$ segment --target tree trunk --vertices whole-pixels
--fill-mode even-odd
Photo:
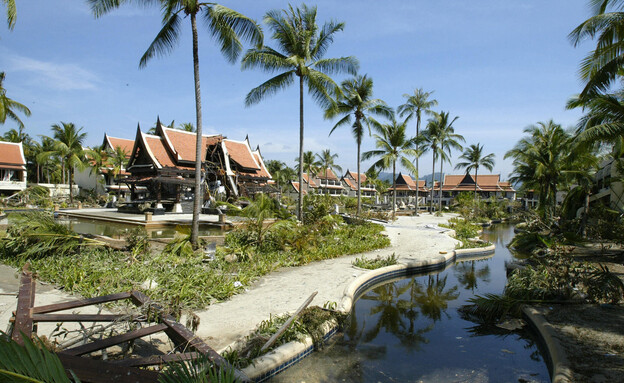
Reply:
[[[439,211],[441,214],[442,210],[442,181],[443,177],[442,173],[443,169],[443,160],[441,156],[440,163],[440,169],[441,169],[440,173],[439,192],[439,199],[438,197],[439,203]]]
[[[73,204],[73,171],[69,170],[68,169],[69,175],[69,190],[70,204]]]
[[[432,147],[433,155],[432,175],[431,193],[430,204],[430,214],[433,214],[433,202],[434,196],[435,176],[435,165],[436,149]]]
[[[474,199],[477,200],[478,200],[477,191],[477,181],[478,167],[476,167],[475,170],[475,176],[474,183],[475,181],[474,195]]]
[[[64,158],[61,158],[61,178],[62,184],[65,184],[65,171]]]
[[[304,112],[303,89],[303,77],[299,76],[300,83],[299,86],[300,93],[299,97],[300,105],[300,131],[299,154],[299,196],[297,212],[298,219],[303,222],[303,161],[304,127],[304,121],[303,116]],[[307,177],[310,177],[309,173]]]
[[[41,165],[37,164],[37,168],[36,181],[38,185],[40,182],[40,166]]]
[[[418,188],[419,182],[418,184],[419,176],[419,159],[420,153],[419,149],[421,144],[417,144],[417,148],[416,165],[416,194],[415,213],[418,214],[419,212],[419,186]],[[420,122],[420,114],[417,114],[416,136],[416,139],[418,143],[419,132]]]
[[[361,143],[358,139],[357,144],[357,207],[356,216],[360,216],[361,214],[361,186],[360,165],[361,167],[360,159]]]
[[[193,208],[192,226],[191,231],[191,242],[194,249],[198,249],[199,219],[203,197],[202,188],[203,184],[202,179],[202,123],[201,101],[200,88],[199,67],[198,44],[198,35],[196,23],[196,14],[192,13],[190,16],[191,21],[193,46],[192,45],[193,57],[195,94],[196,120],[196,146],[195,169],[195,192]]]
[[[396,161],[393,161],[393,197],[392,212],[392,216],[393,222],[396,218],[396,170]]]

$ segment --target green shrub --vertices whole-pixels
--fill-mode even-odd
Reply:
[[[367,269],[376,269],[397,264],[397,256],[393,253],[392,255],[385,257],[377,257],[373,259],[367,259],[363,257],[356,258],[352,263],[354,266]]]

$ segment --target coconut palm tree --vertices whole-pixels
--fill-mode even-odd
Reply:
[[[69,191],[70,203],[73,203],[73,194],[74,172],[75,167],[82,171],[86,167],[85,160],[85,155],[83,147],[83,143],[86,138],[86,132],[82,132],[82,128],[77,129],[73,123],[69,123],[61,122],[61,124],[56,124],[52,125],[52,130],[54,134],[55,143],[53,153],[61,158],[61,167],[64,176],[66,168],[69,175]]]
[[[573,159],[575,155],[572,150],[572,136],[559,125],[551,120],[547,122],[539,122],[524,129],[528,137],[523,138],[509,151],[505,154],[505,158],[512,158],[514,167],[510,181],[514,183],[522,183],[523,188],[537,191],[539,199],[538,208],[543,218],[548,221],[553,218],[555,212],[557,191],[563,186],[567,185],[571,174],[575,172]]]
[[[379,170],[392,168],[393,176],[393,197],[392,216],[395,220],[396,194],[396,165],[397,161],[408,170],[414,172],[414,166],[408,157],[414,157],[417,153],[415,138],[407,138],[406,131],[407,125],[405,121],[399,122],[393,117],[390,122],[386,124],[374,124],[373,127],[379,133],[373,135],[376,141],[376,149],[363,153],[362,159],[366,160],[377,157],[380,158],[370,167]]]
[[[373,80],[365,75],[364,76],[358,75],[353,78],[343,81],[334,103],[325,111],[325,118],[332,118],[338,116],[343,116],[334,126],[328,135],[331,135],[338,127],[346,125],[351,125],[353,137],[355,138],[357,146],[357,172],[358,176],[357,183],[357,215],[361,214],[361,181],[359,175],[361,172],[360,168],[361,162],[361,146],[364,135],[364,125],[368,128],[370,136],[370,126],[374,120],[371,115],[383,116],[389,119],[393,116],[393,110],[382,100],[372,98],[373,92]]]
[[[337,87],[330,75],[338,73],[349,73],[355,75],[358,68],[358,61],[353,57],[323,58],[336,33],[343,30],[345,24],[332,21],[319,28],[316,21],[317,9],[303,4],[297,8],[290,6],[288,10],[273,10],[266,13],[264,20],[273,33],[272,37],[279,46],[279,50],[265,46],[261,48],[251,49],[246,53],[242,61],[242,69],[259,68],[269,73],[280,72],[277,76],[273,77],[250,91],[245,100],[247,106],[255,104],[267,97],[293,84],[297,77],[299,80],[299,163],[303,163],[304,143],[304,85],[307,85],[308,91],[316,102],[323,107],[327,107],[332,103],[331,96]],[[302,220],[303,189],[299,188],[297,215]],[[299,184],[303,184],[303,168],[299,167]]]
[[[117,178],[117,187],[118,185],[117,194],[118,201],[120,197],[121,183],[120,175],[128,161],[128,154],[126,150],[120,146],[116,146],[109,154],[109,162],[112,167],[112,171],[113,177]]]
[[[576,140],[591,143],[607,142],[614,143],[624,136],[624,91],[620,91],[612,94],[603,94],[595,95],[588,99],[583,99],[579,96],[573,98],[568,101],[567,107],[570,109],[580,107],[587,111],[585,115],[580,119],[577,125]]]
[[[624,27],[624,14],[623,10],[624,0],[593,0],[594,10],[594,15],[582,23],[569,34],[569,38],[575,47],[588,38],[596,39],[596,48],[582,61],[580,71],[581,79],[587,82],[580,95],[581,99],[589,99],[595,95],[606,91],[621,75],[621,71],[624,67],[624,41],[622,31]]]
[[[478,170],[481,165],[491,172],[495,164],[494,159],[495,155],[492,153],[484,155],[483,150],[483,146],[478,143],[475,145],[471,145],[465,149],[463,153],[459,158],[465,160],[464,162],[460,162],[456,164],[455,169],[465,168],[467,174],[474,169],[475,173],[474,182],[475,180],[474,198],[478,200],[477,189],[477,180]]]
[[[101,170],[105,165],[109,163],[109,152],[102,146],[97,146],[92,148],[85,151],[85,154],[87,162],[90,166],[90,175],[94,175],[95,180],[94,185],[94,193],[98,194],[97,187]]]
[[[276,160],[270,160],[266,162],[266,166],[268,171],[277,184],[279,192],[281,195],[284,186],[286,186],[289,182],[295,178],[295,170],[287,166],[284,162]]]
[[[195,128],[193,124],[189,122],[185,123],[183,123],[176,129],[182,130],[188,132],[195,132]]]
[[[398,107],[397,111],[401,117],[407,116],[406,121],[416,118],[416,138],[418,141],[422,113],[429,114],[431,113],[431,108],[438,105],[437,100],[433,99],[429,100],[434,91],[426,92],[421,88],[418,89],[415,89],[413,94],[404,94],[403,97],[406,98],[406,102]],[[419,160],[420,154],[416,156],[416,173],[415,173],[417,185],[420,177],[419,172]],[[418,191],[417,189],[417,194],[415,210],[417,214],[419,210],[419,204]]]
[[[242,50],[241,38],[258,46],[262,45],[263,35],[259,26],[251,19],[231,9],[215,3],[203,2],[196,0],[135,0],[136,3],[147,5],[157,5],[161,7],[163,26],[140,60],[140,68],[145,67],[148,61],[155,56],[160,56],[170,53],[175,47],[180,35],[182,19],[188,17],[190,21],[192,34],[196,119],[195,197],[194,201],[191,234],[191,243],[195,249],[198,245],[199,217],[201,209],[203,196],[202,189],[202,116],[199,71],[198,34],[196,19],[198,15],[204,18],[208,31],[217,42],[223,55],[232,63],[236,61]],[[119,0],[89,0],[94,16],[99,17],[129,1]]]
[[[18,102],[13,100],[6,95],[6,89],[2,86],[5,78],[5,73],[0,71],[0,124],[4,124],[7,118],[17,123],[20,130],[24,128],[24,124],[16,113],[17,112],[23,113],[27,117],[31,115],[30,110],[24,105]]]
[[[326,149],[319,153],[316,154],[317,163],[321,166],[324,172],[324,176],[327,183],[327,172],[329,168],[333,171],[337,170],[341,172],[342,168],[334,162],[338,159],[338,154],[332,154],[330,149]],[[326,194],[329,194],[329,189],[327,186],[326,190]]]
[[[435,180],[435,163],[437,158],[440,158],[441,166],[439,185],[440,189],[439,198],[440,207],[441,207],[442,185],[442,165],[444,161],[448,161],[448,155],[451,149],[456,149],[461,150],[462,146],[458,143],[465,140],[462,136],[454,133],[453,123],[460,117],[455,117],[450,121],[449,112],[434,113],[432,118],[428,122],[427,128],[423,135],[423,142],[431,149],[433,158],[432,165],[432,180],[430,206],[430,212],[433,212],[433,196]]]
[[[4,3],[7,9],[6,11],[7,15],[7,23],[9,30],[13,30],[15,25],[16,19],[16,7],[15,0],[2,0],[2,3]]]
[[[317,172],[320,164],[312,151],[307,151],[303,153],[303,171],[299,165],[299,158],[295,158],[296,165],[295,166],[295,170],[299,173],[306,173],[308,177],[308,180],[312,180],[311,179],[312,174]],[[309,182],[307,187],[309,189]],[[302,186],[302,183],[298,184]],[[302,180],[302,177],[299,178]],[[302,189],[300,186],[300,190]]]

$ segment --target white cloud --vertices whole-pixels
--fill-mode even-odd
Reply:
[[[97,88],[97,84],[101,82],[98,76],[94,73],[75,64],[58,63],[42,61],[18,55],[12,55],[8,60],[12,71],[18,72],[20,71],[33,73],[33,80],[53,89],[60,90],[89,90]]]

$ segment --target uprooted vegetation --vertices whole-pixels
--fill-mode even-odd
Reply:
[[[259,225],[256,219],[226,235],[225,246],[216,248],[215,252],[193,251],[188,235],[179,236],[158,254],[150,248],[144,234],[137,231],[130,236],[128,250],[115,250],[96,240],[79,235],[65,225],[55,222],[48,212],[33,213],[22,213],[14,219],[5,236],[0,241],[0,261],[19,268],[28,262],[32,271],[36,272],[41,280],[53,283],[68,291],[90,297],[135,289],[144,291],[155,300],[184,308],[199,309],[243,291],[257,278],[281,267],[302,265],[314,261],[367,251],[389,246],[389,239],[381,234],[383,226],[367,223],[345,224],[340,217],[310,214],[308,224],[300,224],[293,220],[277,220],[269,226]]]

